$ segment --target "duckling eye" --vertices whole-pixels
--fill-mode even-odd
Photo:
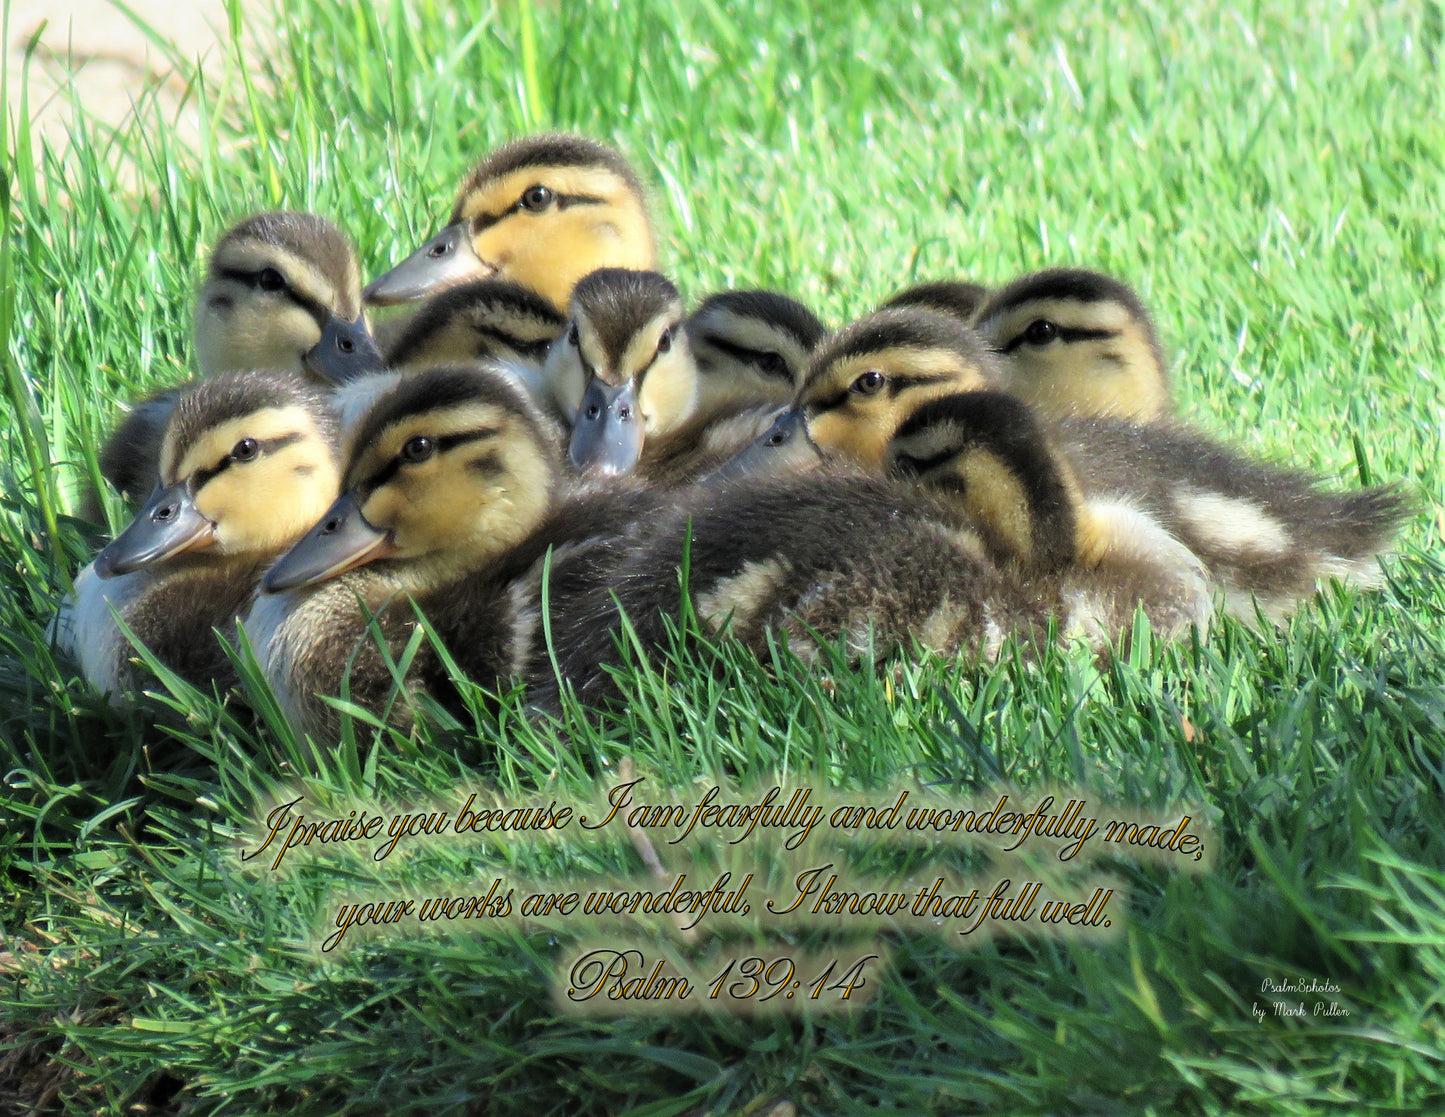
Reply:
[[[567,340],[568,344],[575,348],[579,346],[580,340],[578,327],[574,322],[568,331]]]
[[[259,444],[255,439],[247,437],[240,440],[231,451],[230,458],[236,462],[248,462],[254,460],[259,454]]]
[[[540,211],[550,205],[554,198],[554,191],[540,183],[527,188],[521,196],[520,203],[523,208],[533,211]]]
[[[873,395],[880,391],[886,383],[886,378],[881,371],[875,369],[866,371],[856,378],[850,388],[852,392],[862,395]]]
[[[792,379],[786,361],[781,355],[775,352],[765,352],[758,355],[756,365],[764,375]]]
[[[1046,345],[1055,339],[1058,335],[1058,327],[1052,322],[1045,319],[1038,319],[1029,324],[1024,333],[1024,339],[1028,344],[1041,346]]]
[[[673,330],[670,328],[663,331],[657,343],[657,353],[662,354],[667,352],[671,349],[673,337]]]
[[[270,267],[261,270],[257,275],[256,280],[259,287],[266,291],[277,291],[283,289],[286,285],[286,281],[279,271]]]
[[[418,435],[410,439],[403,445],[400,456],[405,462],[416,463],[424,461],[431,457],[435,451],[435,444],[432,439],[426,436]]]

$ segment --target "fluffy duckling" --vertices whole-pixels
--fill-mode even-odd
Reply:
[[[1054,430],[1055,443],[1074,467],[1082,487],[1091,497],[1124,499],[1161,524],[1204,561],[1230,615],[1250,623],[1258,613],[1279,624],[1324,581],[1334,578],[1363,589],[1379,587],[1383,579],[1379,559],[1389,552],[1413,505],[1396,486],[1383,486],[1343,493],[1324,490],[1318,476],[1254,459],[1177,424],[1142,424],[1110,419],[1066,419]]]
[[[979,310],[989,300],[990,290],[981,284],[962,280],[945,280],[917,284],[901,291],[879,306],[880,310],[902,307],[915,307],[958,319],[965,324],[972,324]]]
[[[636,531],[613,555],[613,579],[554,604],[551,627],[559,661],[556,675],[544,664],[534,673],[533,701],[542,708],[555,708],[564,685],[590,704],[608,695],[612,678],[604,668],[619,661],[617,642],[625,614],[629,633],[644,650],[663,647],[684,603],[708,635],[729,634],[763,657],[771,634],[785,634],[792,650],[807,659],[817,654],[817,640],[843,640],[853,656],[879,656],[914,642],[943,654],[966,650],[992,660],[1008,635],[1041,639],[1054,603],[989,559],[983,542],[954,506],[918,486],[903,486],[848,470],[816,473],[751,478],[685,490],[679,501]]]
[[[442,291],[425,302],[387,347],[386,364],[393,369],[417,368],[474,361],[492,362],[532,370],[537,380],[551,345],[564,331],[568,321],[546,299],[520,284],[492,279],[465,283]]]
[[[694,360],[698,383],[697,399],[690,417],[670,435],[654,439],[646,446],[639,466],[648,483],[669,488],[687,484],[716,471],[767,430],[780,410],[793,398],[809,354],[828,331],[812,312],[799,302],[776,292],[756,290],[728,290],[708,296],[683,324]]]
[[[394,690],[394,675],[368,629],[373,615],[393,656],[399,653],[418,625],[418,608],[469,676],[489,687],[520,672],[538,656],[545,658],[540,610],[544,569],[551,573],[547,593],[565,600],[575,583],[590,583],[603,554],[633,521],[657,510],[656,498],[637,487],[570,488],[546,419],[517,385],[495,369],[472,366],[432,368],[401,379],[374,401],[352,441],[340,499],[265,576],[265,592],[246,621],[246,632],[290,720],[301,730],[324,736],[335,727],[335,713],[323,699],[340,693],[344,680],[352,700],[383,714]],[[429,643],[421,644],[406,687],[447,699],[453,688]],[[405,702],[389,714],[400,725],[410,721]]]
[[[995,357],[972,330],[956,319],[913,307],[899,307],[877,312],[842,329],[819,345],[810,357],[792,408],[779,417],[769,430],[716,474],[721,481],[749,474],[789,472],[811,468],[826,458],[846,459],[874,472],[881,468],[886,446],[905,417],[927,400],[964,391],[998,386],[1003,378]]]
[[[996,561],[1017,564],[1027,578],[1058,579],[1062,611],[1060,629],[1066,634],[1085,634],[1097,647],[1127,636],[1137,606],[1144,609],[1155,632],[1169,639],[1194,628],[1206,633],[1212,605],[1208,573],[1201,561],[1157,522],[1125,500],[1085,499],[1072,469],[1026,403],[1001,391],[974,391],[928,401],[909,415],[886,447],[884,469],[950,494],[977,527]]]
[[[361,314],[360,273],[356,255],[348,239],[331,222],[309,213],[271,212],[251,216],[231,228],[216,245],[195,307],[195,344],[202,376],[259,369],[294,373],[329,387],[382,370],[383,363]],[[165,389],[134,405],[105,444],[100,457],[101,475],[132,504],[140,502],[154,484],[163,430],[181,389]]]
[[[618,151],[589,139],[569,134],[544,134],[508,143],[484,159],[462,184],[448,226],[401,263],[367,285],[363,296],[372,304],[394,304],[424,298],[445,287],[472,280],[494,277],[521,283],[565,311],[577,280],[603,266],[647,270],[657,267],[655,241],[644,192],[634,171]]]
[[[807,353],[825,331],[812,312],[787,296],[765,291],[725,291],[710,296],[685,320],[677,290],[661,275],[605,269],[585,278],[574,293],[572,325],[565,340],[553,348],[553,383],[578,383],[589,377],[573,428],[571,459],[580,470],[622,474],[638,469],[653,484],[681,485],[709,471],[755,439],[793,394]]]
[[[1051,269],[1024,276],[998,291],[977,313],[977,329],[1000,354],[1008,390],[1049,417],[1102,416],[1149,422],[1167,418],[1172,412],[1165,362],[1150,315],[1135,292],[1123,283],[1102,274],[1080,269]]]
[[[228,629],[243,614],[266,565],[304,533],[336,497],[341,472],[334,451],[335,423],[322,393],[292,373],[252,371],[220,374],[181,391],[162,430],[158,487],[143,509],[76,579],[74,601],[61,638],[91,684],[101,692],[117,691],[129,680],[131,651],[111,609],[160,660],[198,687],[230,679],[230,665],[212,629]]]
[[[1224,593],[1227,612],[1251,620],[1257,607],[1271,620],[1282,620],[1319,582],[1332,576],[1365,588],[1379,584],[1378,557],[1389,549],[1410,506],[1393,487],[1341,494],[1324,492],[1317,477],[1254,460],[1181,425],[1080,417],[1058,420],[1046,433],[1071,467],[1089,503],[1122,502],[1150,519],[1206,564],[1213,589]],[[907,344],[897,344],[903,324],[885,317],[909,312],[889,310],[841,331],[814,354],[797,407],[728,467],[728,475],[816,465],[826,455],[850,460],[869,470],[881,469],[888,443],[910,415],[931,399],[986,388],[1009,387],[987,354],[973,363],[966,361],[968,331],[962,327],[953,360],[942,359],[948,351],[923,347],[920,332]],[[925,314],[909,330],[943,329],[949,321]]]
[[[570,324],[563,340],[554,347],[548,362],[548,379],[561,398],[562,410],[575,416],[569,457],[577,468],[605,475],[632,472],[641,456],[645,438],[663,438],[680,429],[696,409],[699,397],[698,378],[688,336],[683,328],[684,314],[682,298],[671,282],[656,272],[603,268],[586,275],[573,292]]]

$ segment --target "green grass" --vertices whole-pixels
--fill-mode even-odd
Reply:
[[[280,17],[279,44],[193,78],[190,97],[205,119],[199,150],[184,150],[152,101],[116,132],[78,106],[70,150],[31,149],[23,127],[8,136],[0,300],[6,394],[0,426],[0,814],[6,937],[0,973],[0,1107],[46,1102],[62,1112],[756,1114],[781,1095],[807,1113],[1412,1114],[1445,1108],[1445,550],[1441,549],[1445,130],[1440,3],[1084,4],[772,4],[501,5],[473,27],[431,1],[371,8],[297,0]],[[426,800],[480,779],[508,794],[584,795],[624,757],[674,784],[772,775],[864,793],[903,778],[971,792],[1065,784],[1126,805],[1202,802],[1218,852],[1207,875],[1118,862],[1131,893],[1128,931],[1109,943],[1000,939],[963,951],[938,939],[892,935],[893,973],[867,1009],[850,1016],[564,1018],[547,998],[548,969],[566,947],[544,934],[400,938],[318,961],[308,939],[330,891],[507,873],[542,878],[641,871],[626,844],[444,846],[367,873],[324,856],[279,877],[243,871],[232,847],[262,799],[298,776],[308,759],[259,690],[220,702],[178,684],[111,711],[45,645],[45,621],[94,541],[74,513],[117,400],[181,378],[190,366],[189,304],[207,246],[231,220],[260,207],[313,208],[348,227],[372,275],[438,226],[461,171],[499,140],[543,126],[579,129],[620,143],[653,186],[668,272],[693,296],[727,284],[778,285],[841,323],[911,280],[961,274],[992,283],[1046,263],[1098,266],[1138,285],[1172,348],[1182,413],[1255,452],[1314,468],[1339,482],[1406,480],[1425,506],[1379,594],[1327,590],[1283,632],[1256,633],[1223,621],[1206,646],[1136,647],[1107,670],[1064,651],[982,673],[935,659],[819,676],[782,659],[759,667],[729,645],[625,676],[626,712],[533,726],[516,696],[466,727],[441,723],[414,742],[356,720],[305,786],[316,802]],[[1332,980],[1350,1017],[1254,1020],[1262,980]],[[26,115],[10,73],[6,114]]]

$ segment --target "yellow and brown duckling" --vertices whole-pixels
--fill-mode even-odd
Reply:
[[[181,391],[163,427],[158,484],[149,502],[79,576],[61,637],[93,686],[102,692],[118,690],[128,681],[133,653],[111,610],[160,661],[197,686],[230,679],[230,664],[212,629],[228,630],[245,611],[266,566],[296,541],[335,499],[341,474],[335,448],[335,423],[322,392],[293,373],[250,371],[243,373],[224,372]]]
[[[361,313],[360,273],[356,255],[348,239],[329,221],[309,213],[271,212],[251,216],[231,228],[214,247],[195,311],[195,342],[198,363],[203,377],[259,369],[293,373],[328,388],[381,370],[384,366]],[[154,483],[162,432],[180,389],[159,391],[131,408],[102,450],[101,474],[133,504],[144,498]]]
[[[717,476],[722,478],[810,469],[828,457],[851,461],[870,471],[880,471],[886,447],[904,418],[927,400],[971,390],[998,387],[1004,378],[995,356],[972,330],[956,319],[914,307],[900,307],[876,312],[842,329],[818,345],[806,365],[794,403],[764,435],[725,466]]]
[[[373,304],[394,304],[428,297],[446,287],[487,277],[518,282],[545,297],[559,312],[568,308],[573,288],[582,277],[603,266],[647,270],[657,267],[655,240],[644,192],[637,176],[624,157],[614,149],[578,135],[546,134],[521,139],[499,148],[479,164],[463,182],[447,226],[405,260],[366,286],[365,299]]]
[[[1097,272],[1080,269],[1051,269],[1020,277],[993,295],[977,312],[976,328],[999,353],[1007,390],[1049,417],[1096,416],[1150,422],[1165,419],[1173,412],[1164,357],[1150,315],[1136,293],[1124,283]]]
[[[964,324],[973,324],[978,312],[990,298],[990,290],[982,284],[964,280],[942,280],[917,284],[904,289],[879,306],[880,310],[902,307],[914,307],[957,319]]]
[[[807,660],[818,654],[818,640],[841,642],[851,658],[877,657],[916,644],[941,653],[969,652],[991,660],[1009,635],[1037,642],[1046,631],[1053,604],[1032,586],[990,560],[984,543],[955,505],[923,487],[902,485],[845,468],[745,479],[684,489],[677,502],[639,528],[613,552],[613,577],[602,584],[560,600],[551,613],[558,671],[554,676],[546,663],[533,673],[533,702],[554,709],[564,686],[590,704],[607,696],[613,684],[606,666],[618,663],[623,614],[627,619],[627,645],[648,653],[665,648],[683,613],[696,617],[705,636],[728,634],[764,657],[772,637],[785,636],[792,650]]]
[[[668,436],[653,439],[645,448],[639,466],[648,483],[670,487],[690,483],[717,470],[765,432],[796,392],[810,352],[826,334],[826,328],[810,310],[789,296],[765,290],[726,290],[706,297],[684,323],[696,370],[698,391],[692,414]]]
[[[334,728],[335,713],[324,700],[347,685],[350,698],[379,713],[386,711],[394,688],[393,674],[368,631],[373,613],[394,655],[416,631],[418,608],[469,676],[488,687],[524,671],[537,655],[545,656],[540,608],[544,569],[550,571],[549,594],[565,599],[575,581],[589,582],[602,555],[633,521],[656,510],[656,498],[636,486],[576,487],[568,480],[547,420],[522,390],[496,370],[473,366],[433,368],[402,378],[376,400],[358,425],[339,500],[266,576],[263,595],[246,622],[247,634],[293,725],[319,735]],[[447,699],[453,688],[429,644],[422,644],[406,685]],[[405,704],[391,710],[394,720],[405,725],[411,715]]]
[[[683,324],[685,316],[681,295],[669,280],[655,272],[604,267],[584,277],[573,292],[570,323],[564,338],[555,345],[548,363],[548,378],[574,419],[570,456],[576,468],[602,474],[631,473],[641,456],[645,440],[663,438],[679,430],[693,414],[700,399],[696,365]]]
[[[1397,486],[1380,486],[1348,492],[1328,492],[1318,476],[1255,459],[1178,424],[1140,424],[1108,419],[1066,419],[1058,424],[1052,436],[1092,499],[1124,499],[1169,530],[1207,565],[1214,586],[1225,594],[1225,610],[1241,620],[1254,621],[1257,609],[1268,621],[1281,622],[1324,581],[1333,578],[1360,588],[1376,588],[1384,581],[1379,560],[1391,551],[1403,522],[1412,512],[1411,502]]]
[[[1229,613],[1248,620],[1258,605],[1271,619],[1282,619],[1323,580],[1334,576],[1365,588],[1379,583],[1378,557],[1389,549],[1409,506],[1393,487],[1338,494],[1325,491],[1317,477],[1255,460],[1179,424],[1075,417],[1045,423],[1047,438],[1072,470],[1088,503],[1097,506],[1107,502],[1134,509],[1180,542],[1207,566],[1213,590],[1223,592]],[[972,362],[965,359],[968,342],[960,339],[952,361],[921,344],[928,332],[945,328],[946,320],[928,314],[905,324],[890,310],[844,329],[815,353],[797,406],[768,434],[725,469],[725,476],[815,465],[826,457],[839,457],[870,470],[881,470],[887,446],[908,417],[931,400],[963,392],[1010,386],[988,354]]]
[[[974,391],[927,401],[905,419],[886,448],[884,469],[947,494],[962,508],[985,541],[995,562],[1016,564],[1024,577],[1058,584],[1060,628],[1066,635],[1082,634],[1098,647],[1127,636],[1137,608],[1143,608],[1155,632],[1169,639],[1194,628],[1206,633],[1213,605],[1207,570],[1201,560],[1151,517],[1124,499],[1086,499],[1070,466],[1027,404],[1001,391]]]
[[[776,411],[792,397],[803,360],[825,329],[811,312],[789,297],[766,291],[724,291],[708,297],[692,316],[684,318],[681,297],[669,281],[657,274],[605,268],[585,278],[575,290],[570,331],[554,347],[550,364],[552,382],[584,386],[573,429],[570,457],[579,470],[619,475],[637,470],[653,484],[680,485],[712,469],[758,436]]]

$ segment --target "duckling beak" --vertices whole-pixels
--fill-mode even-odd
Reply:
[[[608,475],[633,473],[641,456],[644,440],[644,422],[636,403],[637,391],[635,382],[630,380],[618,387],[611,386],[594,376],[585,391],[574,425],[569,451],[571,460],[578,470]]]
[[[103,578],[130,573],[165,561],[186,551],[207,546],[214,542],[217,526],[199,511],[185,481],[167,488],[158,486],[148,502],[121,534],[102,550],[93,563],[94,573]]]
[[[329,579],[368,562],[385,557],[396,550],[389,533],[373,526],[364,518],[356,491],[342,495],[314,527],[307,532],[265,575],[261,584],[264,593],[277,593],[310,585]]]
[[[752,475],[764,476],[803,471],[817,466],[823,459],[822,452],[809,436],[804,412],[794,407],[782,412],[767,431],[708,478],[709,482],[721,482]]]
[[[336,384],[341,384],[358,377],[384,371],[385,363],[360,315],[355,321],[348,321],[332,313],[327,317],[319,343],[303,355],[303,363],[308,372],[321,379]]]
[[[363,301],[376,305],[390,305],[418,300],[444,288],[471,280],[483,279],[495,273],[497,269],[480,258],[473,247],[466,224],[459,222],[445,228],[399,264],[371,282],[363,290]]]

